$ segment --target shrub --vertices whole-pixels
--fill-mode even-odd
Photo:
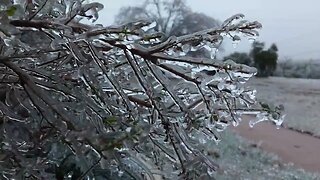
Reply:
[[[222,40],[222,36],[229,33],[240,32],[247,34],[262,26],[258,22],[238,21],[244,17],[240,14],[233,16],[224,22],[221,27],[188,35],[163,39],[162,34],[153,30],[154,22],[136,21],[116,27],[103,27],[99,25],[81,23],[81,19],[87,18],[94,22],[98,17],[98,11],[104,7],[99,3],[85,3],[79,0],[69,0],[53,1],[40,0],[36,1],[25,1],[25,4],[3,1],[1,8],[0,30],[1,34],[0,74],[1,78],[0,92],[1,128],[0,175],[6,179],[110,179],[154,179],[156,175],[171,179],[179,177],[185,179],[196,177],[211,178],[218,166],[211,157],[207,155],[210,148],[208,141],[220,141],[218,133],[231,124],[236,125],[241,121],[241,114],[258,110],[257,122],[268,118],[278,123],[282,121],[279,108],[270,108],[264,104],[260,109],[255,100],[255,91],[242,86],[246,81],[256,73],[255,68],[237,64],[231,61],[221,62],[213,59],[184,57],[185,52],[210,44],[214,45]],[[201,70],[214,71],[210,77]]]

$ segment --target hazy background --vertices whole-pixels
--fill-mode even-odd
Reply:
[[[279,49],[279,59],[290,58],[297,60],[308,60],[312,59],[320,61],[320,36],[317,34],[320,30],[320,22],[318,18],[320,17],[320,12],[319,10],[320,2],[315,0],[294,1],[286,0],[241,0],[243,1],[229,0],[218,1],[216,0],[186,0],[187,4],[191,7],[193,11],[201,12],[218,20],[222,21],[234,14],[241,13],[245,14],[247,19],[253,21],[257,20],[264,26],[260,31],[260,36],[257,40],[265,42],[267,47],[272,43],[276,43]],[[113,22],[116,15],[121,7],[141,4],[145,0],[115,0],[100,0],[105,6],[100,15],[99,23],[106,25],[111,25]],[[250,47],[250,43],[244,38],[240,44],[235,49],[230,42],[224,44],[225,51],[222,55],[226,55],[234,51],[248,51]]]

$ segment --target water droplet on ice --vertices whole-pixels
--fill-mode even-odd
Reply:
[[[152,23],[148,25],[141,28],[143,31],[147,31],[155,27],[156,27],[157,23],[156,22],[152,22]]]
[[[203,138],[199,138],[199,142],[202,144],[205,144],[207,141]]]
[[[219,90],[223,90],[225,86],[224,83],[225,82],[220,82],[217,86]]]
[[[253,44],[255,42],[256,38],[252,37],[251,37],[249,38],[248,39],[249,43]]]
[[[210,56],[211,59],[216,59],[216,55],[215,51],[211,51]]]
[[[127,129],[126,127],[126,132],[129,133],[131,132],[132,127],[128,127]]]
[[[254,122],[256,121],[250,120],[249,125],[250,128],[253,128],[256,123]]]
[[[121,177],[123,176],[124,172],[124,171],[119,170],[118,172],[118,176]]]
[[[282,125],[285,118],[286,114],[283,115],[277,120],[275,122],[277,129],[280,129],[281,125]]]
[[[191,46],[188,44],[184,44],[182,47],[182,51],[185,53],[187,53],[191,50]]]
[[[207,172],[210,177],[214,177],[214,175],[215,171],[209,167],[208,166]]]

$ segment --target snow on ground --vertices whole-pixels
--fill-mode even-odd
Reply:
[[[257,78],[251,79],[247,85],[254,88],[258,90],[257,96],[258,100],[262,99],[267,101],[276,105],[283,104],[285,108],[285,112],[287,115],[285,120],[284,125],[296,129],[310,132],[317,136],[320,136],[320,80],[310,79],[285,78],[279,77],[270,77],[268,78]]]

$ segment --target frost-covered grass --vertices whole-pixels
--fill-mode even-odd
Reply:
[[[217,174],[216,179],[231,179],[229,180],[237,179],[241,179],[253,180],[257,179],[262,180],[267,180],[271,179],[276,180],[280,179],[283,180],[301,180],[299,179],[308,180],[313,180],[320,179],[319,175],[308,173],[302,170],[297,169],[290,165],[286,165],[280,162],[276,156],[265,152],[242,139],[241,139],[234,134],[228,130],[223,133],[223,141],[218,145],[216,157],[218,155],[217,161],[221,168],[221,169]]]
[[[311,174],[287,164],[283,164],[275,155],[267,153],[258,148],[253,146],[245,140],[241,139],[227,130],[222,137],[223,141],[217,149],[219,157],[217,160],[221,167],[221,171],[217,175],[217,179],[280,179],[290,180],[293,179],[320,179],[320,175]],[[304,131],[308,131],[320,137],[320,113],[319,109],[320,105],[320,80],[296,79],[273,77],[269,78],[253,79],[249,82],[250,86],[255,88],[258,92],[257,96],[259,100],[263,99],[275,104],[283,104],[285,107],[285,112],[287,115],[284,125],[296,129]]]
[[[249,81],[249,85],[255,88],[258,92],[257,96],[259,100],[263,99],[269,102],[277,105],[279,104],[283,104],[285,108],[285,112],[287,115],[284,124],[285,126],[302,131],[309,132],[317,136],[320,136],[320,80],[310,79],[284,78],[280,77],[271,77],[267,78],[256,78]]]

